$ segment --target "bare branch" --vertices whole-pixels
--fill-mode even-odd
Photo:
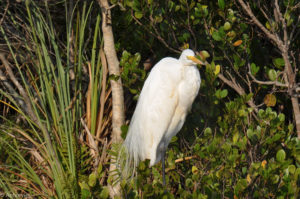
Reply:
[[[284,43],[287,48],[289,45],[288,39],[287,28],[285,20],[280,11],[279,5],[278,4],[278,0],[275,0],[275,9],[280,21],[281,21],[282,27],[283,25],[284,39]]]
[[[218,76],[219,80],[220,79],[226,84],[230,87],[234,89],[239,95],[244,95],[246,94],[244,90],[235,80],[228,72],[229,77],[230,75],[231,80],[227,79],[224,75],[220,73]],[[257,113],[258,111],[257,106],[254,104],[253,99],[251,99],[246,103]]]
[[[21,96],[17,93],[13,87],[9,82],[9,81],[2,71],[1,69],[0,71],[0,79],[1,83],[2,83],[9,93],[16,101],[19,106],[24,110],[26,110],[27,109],[25,104],[24,101],[23,101]]]
[[[4,10],[4,13],[1,15],[3,15],[0,21],[0,27],[2,25],[4,18],[5,20],[6,15],[9,5],[9,0],[7,0],[7,4]]]
[[[251,77],[253,81],[259,84],[264,85],[274,85],[280,87],[288,87],[288,84],[287,83],[285,84],[282,83],[277,81],[277,78],[276,81],[261,81],[257,79],[252,75],[251,71],[251,67],[249,63],[248,64],[248,73],[250,77]]]
[[[99,157],[99,152],[98,147],[94,139],[94,138],[90,132],[88,127],[86,123],[84,121],[82,117],[80,120],[85,129],[86,135],[87,133],[88,141],[88,146],[90,147],[90,151],[91,155],[94,159],[94,163],[93,167],[96,168],[98,167],[99,161],[100,160]]]
[[[278,0],[275,0],[274,7],[274,14],[275,18],[281,22],[283,29],[283,39],[279,38],[278,34],[274,34],[267,30],[254,15],[249,5],[249,3],[245,4],[246,3],[242,0],[238,0],[238,1],[244,10],[248,15],[254,23],[257,26],[263,31],[268,38],[276,44],[278,49],[280,50],[285,63],[284,74],[284,78],[285,82],[288,86],[288,88],[287,92],[291,99],[296,127],[299,140],[300,138],[300,111],[298,98],[294,96],[294,90],[296,89],[295,84],[296,86],[296,67],[294,72],[294,70],[293,70],[289,56],[290,51],[289,47],[289,43],[286,24],[285,20],[281,12],[278,4]],[[290,39],[293,35],[293,31],[291,32]]]
[[[14,73],[11,68],[9,63],[5,57],[3,53],[0,53],[0,59],[2,62],[7,72],[10,79],[14,85],[15,85],[23,99],[23,103],[19,101],[22,108],[24,108],[24,112],[26,112],[29,116],[30,118],[34,120],[35,119],[35,115],[34,115],[31,103],[31,101],[25,90],[19,82],[15,76]],[[16,94],[16,92],[12,87],[12,86],[7,83],[5,83],[4,79],[8,80],[4,76],[2,72],[2,77],[1,79],[6,86],[12,91],[12,94]],[[17,95],[18,97],[18,94]]]
[[[157,29],[153,24],[153,19],[150,15],[150,24],[153,29],[155,32],[155,33],[149,29],[144,25],[134,16],[133,11],[131,11],[131,15],[132,17],[136,22],[138,24],[141,26],[153,36],[159,40],[165,47],[172,51],[176,53],[180,53],[180,51],[173,48],[162,38]]]
[[[279,36],[273,34],[264,27],[260,22],[254,15],[248,3],[247,2],[247,6],[243,0],[238,0],[240,4],[244,10],[255,24],[267,35],[267,37],[277,44],[278,48],[281,49],[283,48],[283,44],[281,40],[277,37]]]
[[[298,25],[300,21],[300,14],[297,19],[297,21],[293,26],[293,28],[290,34],[289,39],[291,42],[293,40],[294,36],[296,30],[298,30],[298,31],[295,36],[295,38],[296,38],[300,31],[299,30]]]
[[[249,71],[248,73],[254,82],[255,82],[262,85],[273,85],[281,87],[288,87],[288,85],[286,84],[281,83],[277,81],[263,81],[257,80]]]

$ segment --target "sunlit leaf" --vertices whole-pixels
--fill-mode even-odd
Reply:
[[[217,75],[220,73],[220,67],[221,69],[220,65],[216,65],[215,69],[214,74]]]
[[[143,13],[138,11],[135,12],[135,16],[137,19],[141,19],[143,17]]]
[[[231,29],[231,24],[229,22],[225,22],[223,28],[224,26],[224,30],[227,31]]]
[[[272,107],[276,105],[276,96],[272,94],[267,94],[264,99],[264,103],[267,105],[265,106]]]
[[[226,89],[225,89],[221,91],[220,96],[221,98],[225,98],[228,94],[228,90]]]
[[[274,69],[270,69],[268,72],[268,76],[271,81],[275,81],[277,77],[277,73]]]
[[[184,49],[188,49],[189,47],[189,43],[184,43],[182,47],[180,48]]]
[[[192,166],[192,173],[195,174],[198,172],[198,168],[196,166]]]
[[[205,60],[210,57],[210,54],[205,50],[202,51],[201,50],[199,54],[202,60]]]
[[[90,187],[94,187],[96,185],[97,179],[96,172],[95,174],[94,172],[90,174],[89,177],[88,184]]]
[[[296,169],[295,165],[289,165],[288,168],[289,173],[294,174],[296,170]]]
[[[251,178],[249,173],[247,176],[247,181],[249,185],[251,182]]]
[[[240,46],[241,45],[243,41],[242,40],[238,40],[232,44],[234,45],[232,46]]]
[[[266,159],[265,161],[264,159],[261,164],[261,165],[263,168],[264,170],[267,163]]]
[[[286,156],[286,154],[284,150],[282,149],[280,149],[276,154],[276,160],[279,162],[283,162],[285,160]]]
[[[265,25],[267,29],[269,29],[270,31],[271,27],[271,26],[269,22],[267,21]]]

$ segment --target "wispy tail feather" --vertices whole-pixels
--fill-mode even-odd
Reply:
[[[126,146],[127,145],[122,144],[119,148],[118,156],[117,158],[116,165],[117,163],[117,168],[120,178],[121,181],[126,180],[124,181],[128,181],[133,178],[136,172],[136,168],[137,166],[135,162],[133,157]]]

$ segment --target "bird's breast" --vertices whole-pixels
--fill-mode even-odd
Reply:
[[[200,74],[197,68],[195,67],[186,67],[183,73],[182,79],[180,83],[178,88],[179,98],[179,104],[183,107],[181,108],[185,108],[189,109],[198,93],[200,86],[201,81]]]

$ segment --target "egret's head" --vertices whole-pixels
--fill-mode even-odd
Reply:
[[[195,53],[191,50],[190,49],[186,49],[184,50],[183,50],[181,55],[179,59],[183,64],[183,65],[188,66],[190,66],[198,64],[204,65],[204,63],[200,61],[200,60],[195,57]]]

